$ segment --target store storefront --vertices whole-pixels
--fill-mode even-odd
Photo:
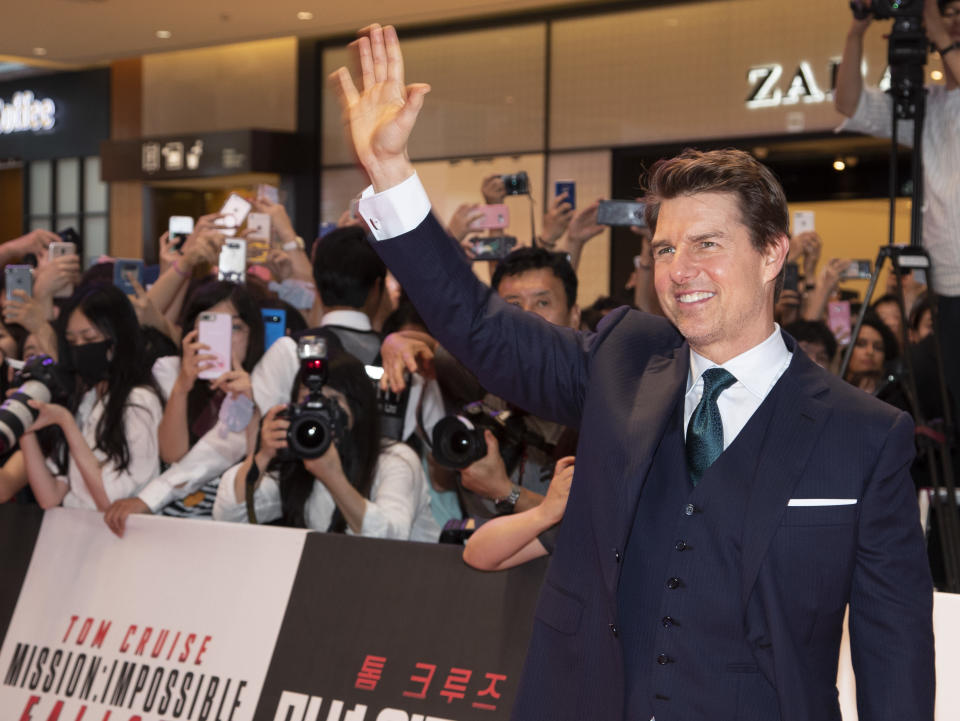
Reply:
[[[110,99],[108,69],[31,76],[0,83],[0,239],[5,240],[37,228],[59,231],[73,227],[83,239],[83,252],[87,260],[106,252],[109,229],[109,194],[100,172],[100,143],[109,137]]]

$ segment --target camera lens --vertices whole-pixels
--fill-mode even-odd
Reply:
[[[313,421],[308,421],[299,426],[296,433],[296,438],[299,445],[304,448],[309,449],[315,449],[321,445],[326,438],[326,434],[325,430],[320,424]]]
[[[471,445],[471,439],[469,433],[465,430],[454,432],[450,437],[449,444],[451,452],[459,457],[469,452]]]

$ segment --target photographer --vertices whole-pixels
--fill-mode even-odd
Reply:
[[[939,330],[947,383],[955,399],[960,399],[960,206],[957,202],[957,190],[960,185],[960,93],[956,92],[960,77],[960,0],[925,0],[924,21],[927,37],[943,61],[945,84],[928,86],[923,134],[922,160],[924,176],[923,243],[932,259],[932,291],[938,294]],[[857,131],[880,137],[890,137],[892,133],[892,98],[878,89],[864,87],[861,69],[864,36],[871,22],[870,16],[862,20],[854,19],[847,35],[842,61],[837,71],[836,109],[848,118],[840,129]],[[907,146],[913,143],[913,121],[900,121],[898,128],[898,141]],[[864,0],[863,5],[870,7],[870,0]]]
[[[552,478],[557,454],[563,455],[561,446],[573,446],[572,433],[563,426],[521,412],[524,426],[544,439],[544,445],[557,448],[551,453],[545,448],[527,444],[520,448],[520,462],[509,472],[501,454],[500,443],[490,430],[484,430],[487,455],[459,471],[463,490],[461,499],[468,515],[483,518],[527,510],[541,503]],[[514,251],[498,264],[491,283],[494,292],[507,302],[537,315],[555,325],[570,328],[579,328],[581,312],[576,303],[578,279],[564,255],[539,248],[524,247]],[[402,370],[418,370],[418,364],[430,363],[436,350],[412,334],[393,334],[385,342],[383,348],[383,364],[390,387],[396,391],[403,387]],[[508,403],[488,393],[484,399],[485,406],[494,411],[508,410]],[[502,373],[513,373],[514,369],[503,368]]]
[[[162,411],[158,390],[149,369],[142,362],[142,339],[134,310],[123,292],[112,286],[96,286],[81,294],[66,311],[59,335],[61,356],[77,375],[76,393],[67,406],[30,400],[28,404],[40,412],[20,441],[30,485],[40,505],[47,508],[62,504],[69,507],[104,510],[114,501],[131,495],[159,472],[157,433]],[[53,460],[66,469],[65,475],[57,475],[52,471],[36,437],[36,431],[52,425],[60,426],[65,438]]]
[[[320,457],[309,459],[288,456],[287,432],[291,421],[282,415],[288,406],[275,406],[268,411],[261,426],[257,450],[249,454],[244,462],[223,475],[212,514],[216,520],[243,522],[247,520],[246,487],[252,466],[255,479],[254,507],[258,522],[280,521],[281,525],[373,537],[434,542],[440,531],[432,517],[424,475],[416,454],[403,444],[382,441],[375,391],[360,362],[343,352],[329,363],[329,375],[320,392],[338,405],[342,434]],[[294,390],[294,401],[302,401],[308,389],[298,382]]]

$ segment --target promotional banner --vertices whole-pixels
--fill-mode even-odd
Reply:
[[[459,547],[362,539],[328,534],[310,534],[256,716],[264,721],[490,721],[509,718],[533,622],[533,613],[546,565],[546,558],[505,572],[483,573],[464,565]]]
[[[22,589],[0,653],[0,708],[4,719],[55,721],[150,721],[176,719],[191,721],[252,721],[300,559],[306,531],[131,516],[124,539],[116,538],[104,525],[102,514],[57,508],[46,512]]]

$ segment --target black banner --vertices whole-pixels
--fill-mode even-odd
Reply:
[[[294,587],[255,716],[259,720],[311,721],[330,717],[353,721],[423,721],[430,718],[460,721],[488,721],[509,718],[532,626],[533,612],[547,561],[538,561],[506,572],[482,573],[464,565],[459,547],[366,539],[327,534],[308,535]]]

